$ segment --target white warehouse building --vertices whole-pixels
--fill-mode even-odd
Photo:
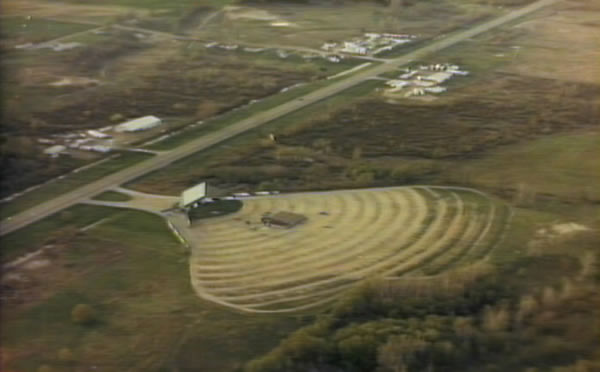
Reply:
[[[428,76],[424,76],[423,79],[426,80],[433,81],[439,84],[440,84],[452,78],[453,74],[448,72],[437,72]]]
[[[49,147],[44,150],[44,153],[53,157],[56,157],[65,152],[66,148],[65,146],[61,145],[56,145]]]
[[[117,132],[133,132],[147,130],[158,126],[162,124],[161,119],[155,116],[150,115],[127,121],[127,122],[118,125],[113,128]]]

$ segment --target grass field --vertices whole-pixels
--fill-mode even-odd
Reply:
[[[76,173],[68,173],[64,178],[54,180],[36,189],[26,193],[8,202],[0,204],[0,213],[3,219],[25,210],[30,207],[72,190],[76,188],[142,161],[151,157],[152,155],[146,153],[134,152],[125,152],[116,157],[82,170]]]
[[[486,257],[501,237],[508,224],[509,211],[506,206],[475,192],[449,188],[416,187],[378,190],[359,190],[274,196],[245,200],[241,212],[223,218],[199,222],[191,228],[180,226],[192,247],[191,268],[192,284],[200,297],[243,311],[261,313],[291,312],[320,305],[330,301],[362,280],[376,277],[433,275],[461,266],[471,264]],[[289,211],[306,216],[308,221],[291,229],[268,228],[262,225],[260,218],[265,212]]]
[[[43,246],[45,243],[52,244],[52,241],[61,236],[63,231],[69,230],[72,228],[82,228],[99,220],[110,217],[119,212],[116,209],[83,205],[76,205],[47,218],[42,221],[6,235],[2,237],[2,246],[1,250],[3,262],[10,261],[25,254],[35,251]]]
[[[35,18],[29,19],[22,17],[3,17],[0,25],[0,29],[2,34],[2,43],[11,46],[19,44],[44,42],[59,37],[89,29],[93,26]]]
[[[521,185],[534,193],[555,195],[569,199],[585,201],[594,201],[600,200],[600,175],[598,171],[600,167],[600,135],[595,131],[586,131],[581,133],[556,135],[506,147],[489,152],[486,156],[475,160],[463,162],[453,169],[459,174],[466,174],[469,182],[482,187],[496,188],[509,187],[516,189]]]
[[[307,321],[297,317],[250,317],[215,306],[201,300],[191,291],[188,274],[188,258],[160,217],[139,212],[88,206],[76,206],[69,210],[71,222],[80,227],[97,219],[110,218],[90,229],[76,234],[43,258],[53,263],[41,269],[22,269],[17,272],[28,280],[17,296],[21,301],[3,303],[3,347],[2,370],[37,371],[42,364],[57,370],[73,371],[96,366],[100,369],[145,371],[177,368],[181,370],[199,369],[232,372],[243,363],[275,346],[279,339]],[[31,226],[27,235],[25,229],[2,244],[35,246],[42,243],[47,235],[64,222],[51,218]],[[70,318],[71,309],[78,303],[90,304],[97,312],[98,320],[95,324],[84,326],[73,323]],[[74,356],[71,362],[60,361],[57,355],[60,348],[69,348]]]

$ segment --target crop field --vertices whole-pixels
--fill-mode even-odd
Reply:
[[[500,238],[508,223],[510,213],[507,207],[473,190],[454,188],[427,187],[423,186],[283,195],[248,199],[240,212],[224,217],[195,222],[192,228],[185,228],[184,235],[192,245],[190,266],[192,284],[199,297],[246,312],[267,313],[290,312],[313,307],[330,301],[360,281],[377,276],[385,277],[434,275],[449,269],[485,258]],[[265,212],[288,211],[306,216],[308,221],[290,229],[265,227],[259,220]]]

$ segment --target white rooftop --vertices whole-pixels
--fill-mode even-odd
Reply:
[[[423,79],[434,81],[438,83],[442,83],[451,78],[453,74],[448,72],[437,72],[428,76],[424,76]]]
[[[59,154],[66,150],[66,147],[62,145],[56,145],[46,148],[44,151],[44,153],[50,155],[54,155]]]
[[[145,130],[155,127],[161,124],[161,119],[155,116],[150,115],[128,121],[124,123],[120,124],[115,127],[115,132],[132,132],[136,131]]]
[[[432,87],[427,87],[423,89],[427,92],[436,93],[441,93],[446,91],[447,89],[446,87],[436,86]]]

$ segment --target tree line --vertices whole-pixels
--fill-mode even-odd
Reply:
[[[598,327],[588,327],[600,310],[600,297],[591,283],[566,280],[560,285],[543,287],[532,293],[521,293],[505,280],[507,273],[495,272],[490,274],[472,276],[466,280],[454,277],[441,277],[437,283],[406,283],[391,281],[371,281],[342,297],[330,311],[317,317],[314,323],[293,333],[269,353],[246,364],[243,372],[267,372],[334,371],[357,372],[465,371],[506,371],[511,370],[531,372],[596,371],[600,366],[600,356],[595,345],[600,333]]]

